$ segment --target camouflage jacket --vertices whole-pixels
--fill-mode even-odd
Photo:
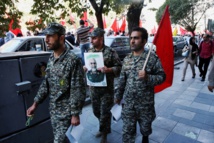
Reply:
[[[145,70],[147,74],[147,78],[145,79],[140,79],[138,78],[138,74],[139,70],[142,70],[148,53],[149,52],[145,51],[138,57],[136,57],[131,54],[125,57],[123,62],[123,66],[121,71],[117,89],[116,88],[115,98],[119,100],[124,99],[125,104],[134,105],[140,104],[141,106],[144,102],[145,104],[154,103],[154,86],[160,84],[165,80],[166,76],[159,59],[156,54],[155,54],[151,52],[148,62],[146,66]]]
[[[114,89],[114,78],[119,76],[120,74],[121,69],[122,65],[119,57],[115,50],[109,47],[104,45],[104,46],[100,51],[96,51],[96,50],[93,46],[91,49],[90,48],[88,52],[102,52],[103,54],[104,61],[104,65],[109,68],[112,68],[113,72],[114,73],[108,73],[106,74],[107,82],[107,90],[109,90],[113,91]],[[102,88],[106,89],[106,87],[94,87],[92,88],[97,88],[101,89]]]
[[[50,110],[54,111],[53,115],[54,114],[61,114],[64,116],[76,115],[80,114],[81,111],[84,104],[86,94],[85,87],[84,76],[84,72],[82,67],[81,60],[73,53],[68,49],[58,58],[56,60],[53,55],[53,53],[50,57],[47,65],[45,79],[40,86],[39,90],[35,98],[34,99],[35,102],[40,103],[49,95],[50,101]]]

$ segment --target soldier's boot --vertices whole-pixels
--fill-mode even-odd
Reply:
[[[102,134],[102,137],[100,143],[107,143],[107,134]]]
[[[149,143],[149,139],[148,136],[143,136],[142,139],[142,143]]]
[[[96,138],[97,136],[97,138],[102,136],[102,132],[98,131],[95,136]]]

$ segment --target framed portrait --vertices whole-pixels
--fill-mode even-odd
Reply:
[[[101,52],[98,52],[94,53],[84,53],[85,65],[87,68],[88,69],[86,73],[87,85],[92,86],[104,87],[107,86],[106,78],[106,74],[101,72],[99,69],[100,68],[104,67],[103,53]]]

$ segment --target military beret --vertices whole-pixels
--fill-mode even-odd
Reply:
[[[95,28],[90,34],[89,32],[89,36],[92,37],[103,36],[105,32],[102,28]]]
[[[44,33],[46,35],[51,35],[56,34],[65,35],[65,31],[67,31],[65,29],[61,24],[53,22],[54,23],[51,23],[47,26],[45,30],[42,31],[42,33]]]

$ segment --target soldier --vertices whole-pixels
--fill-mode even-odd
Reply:
[[[123,143],[134,143],[136,134],[136,124],[138,121],[140,128],[141,133],[143,136],[142,143],[148,143],[149,140],[148,136],[153,132],[151,127],[152,123],[156,116],[155,112],[154,101],[154,86],[160,84],[165,80],[166,76],[159,59],[155,53],[151,52],[148,62],[144,72],[143,68],[148,52],[144,50],[144,47],[147,42],[148,36],[146,29],[137,27],[132,30],[130,38],[130,44],[132,52],[131,54],[125,57],[119,79],[118,86],[116,90],[115,97],[115,103],[119,104],[122,99],[124,99],[124,105],[122,110],[123,128],[123,135],[122,137]]]
[[[90,52],[101,52],[103,53],[104,63],[104,67],[100,68],[97,69],[106,74],[107,82],[107,87],[98,87],[90,86],[89,89],[90,89],[92,106],[94,115],[98,118],[99,122],[99,131],[96,135],[96,137],[98,137],[102,136],[101,141],[101,143],[106,143],[107,141],[107,134],[111,132],[111,113],[110,111],[113,105],[114,101],[114,77],[119,76],[119,75],[121,68],[121,62],[118,55],[115,50],[111,49],[111,48],[104,45],[104,35],[105,31],[101,28],[97,28],[88,35],[91,36],[91,42],[93,46],[89,51]],[[84,65],[84,70],[87,71],[87,69]]]
[[[90,69],[87,73],[87,77],[89,81],[90,80],[92,82],[100,82],[104,80],[104,73],[100,72],[102,71],[97,70],[97,63],[95,59],[93,58],[89,60],[89,64],[91,67],[91,71]]]
[[[48,95],[50,99],[49,106],[51,122],[53,128],[54,138],[54,143],[65,143],[67,139],[65,134],[70,125],[76,126],[80,124],[80,120],[79,115],[81,111],[84,104],[86,92],[85,93],[84,72],[82,66],[81,61],[75,54],[65,47],[65,30],[63,26],[57,23],[52,23],[43,31],[46,35],[46,42],[49,50],[54,50],[50,57],[47,66],[45,78],[40,87],[36,96],[35,96],[33,105],[27,110],[27,116],[32,116],[38,105],[44,101]]]

